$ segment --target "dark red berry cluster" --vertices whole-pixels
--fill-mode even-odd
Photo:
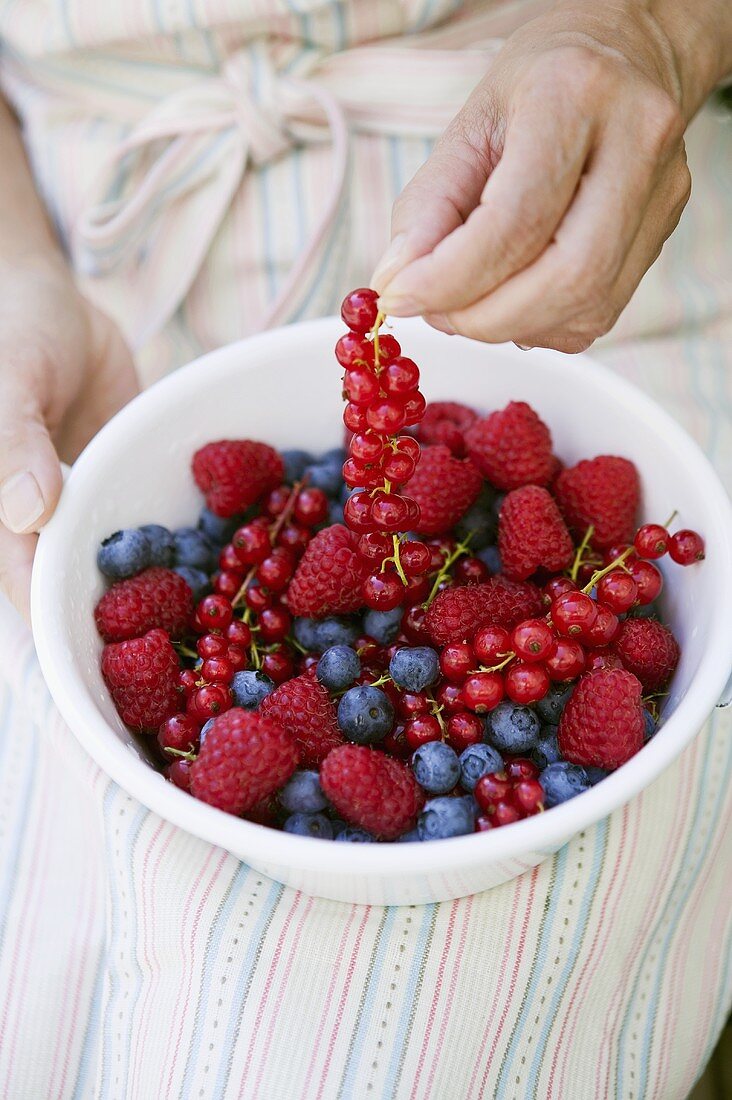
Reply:
[[[420,445],[411,435],[401,434],[406,427],[414,428],[422,419],[427,404],[419,389],[419,369],[412,359],[402,356],[400,344],[392,335],[380,333],[383,318],[378,311],[376,291],[364,288],[352,292],[343,301],[341,314],[350,331],[336,343],[335,355],[344,368],[343,395],[347,402],[342,419],[351,435],[343,473],[345,483],[354,490],[343,509],[346,525],[360,536],[359,550],[373,570],[363,583],[364,604],[372,609],[391,610],[404,601],[404,586],[415,588],[428,571],[431,555],[424,543],[404,541],[403,532],[418,524],[420,513],[416,501],[399,491],[414,473],[420,453]]]
[[[505,771],[489,773],[478,780],[473,794],[482,812],[476,822],[476,831],[484,831],[506,825],[544,811],[545,793],[539,781],[539,770],[534,762],[525,758],[515,757],[506,762]]]

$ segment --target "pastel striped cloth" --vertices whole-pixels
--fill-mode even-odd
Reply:
[[[719,711],[681,759],[641,796],[525,876],[486,893],[451,903],[413,907],[360,907],[312,899],[264,879],[228,855],[167,825],[108,780],[82,751],[47,697],[27,631],[6,605],[0,604],[0,1095],[13,1100],[242,1098],[246,1100],[471,1100],[683,1098],[702,1069],[732,1003],[732,721]],[[0,0],[3,83],[22,116],[39,183],[64,237],[79,262],[87,246],[86,288],[139,337],[139,298],[124,275],[126,236],[109,230],[119,214],[139,233],[124,174],[154,170],[166,138],[119,167],[119,147],[167,95],[185,94],[187,83],[219,78],[224,60],[265,35],[278,71],[326,64],[346,46],[406,33],[439,56],[452,97],[461,93],[453,50],[508,33],[528,5],[465,4],[439,0],[326,3],[322,0],[164,0],[17,4]],[[333,152],[320,115],[280,157],[244,171],[184,298],[139,353],[148,378],[208,347],[257,328],[313,241],[306,296],[281,299],[287,319],[332,309],[346,289],[364,281],[385,239],[391,200],[428,153],[433,121],[400,120],[407,133],[363,129],[336,98],[350,138],[334,229],[318,239],[323,197],[333,183]],[[732,484],[732,262],[723,229],[732,222],[730,122],[709,107],[689,131],[689,153],[696,189],[680,226],[613,334],[596,353],[664,404],[699,441]],[[199,240],[148,234],[158,223],[147,209],[136,262],[152,264],[169,291],[167,265],[185,267]],[[398,65],[387,74],[397,92],[416,77],[402,57],[402,39]],[[113,185],[93,177],[102,157],[120,173]],[[212,181],[202,175],[177,197],[192,202]],[[350,56],[355,79],[368,79],[361,58]]]

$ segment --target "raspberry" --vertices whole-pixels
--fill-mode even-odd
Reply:
[[[438,594],[425,617],[425,627],[436,644],[442,645],[471,639],[479,627],[490,623],[510,627],[525,619],[540,616],[542,608],[540,589],[528,582],[515,582],[498,574],[482,584],[447,589]]]
[[[332,750],[321,766],[320,779],[322,790],[343,818],[382,839],[392,840],[414,827],[417,816],[424,803],[424,795],[408,767],[396,760],[366,746],[347,744]]]
[[[464,457],[466,452],[464,432],[478,419],[477,412],[457,402],[431,402],[427,405],[416,435],[423,444],[441,444],[447,446],[456,457]]]
[[[574,552],[572,540],[557,505],[546,489],[533,485],[528,485],[508,493],[502,505],[499,518],[498,547],[504,571],[509,578],[516,580],[525,580],[541,567],[552,573],[560,572],[569,566],[572,561]]]
[[[299,746],[302,766],[316,769],[332,749],[345,743],[337,722],[335,709],[328,692],[317,679],[315,670],[311,668],[301,675],[284,682],[263,700],[258,713],[269,718],[291,734]]]
[[[626,669],[637,677],[646,691],[656,691],[662,689],[667,684],[676,668],[680,654],[679,646],[672,632],[661,623],[651,619],[640,619],[632,618],[623,622],[613,647]]]
[[[534,410],[526,402],[511,402],[503,410],[494,412],[473,424],[465,433],[468,455],[483,476],[497,488],[504,490],[516,489],[528,484],[547,485],[556,472],[556,461],[552,453],[552,443],[550,431]]]
[[[248,811],[254,811],[260,802],[279,788],[288,780],[298,764],[298,749],[291,734],[260,714],[234,708],[216,719],[210,728],[191,770],[191,791],[195,797],[226,812],[239,816]]]
[[[423,448],[413,476],[404,486],[404,494],[416,501],[420,510],[420,519],[413,527],[416,532],[427,535],[442,533],[453,527],[476,499],[482,487],[482,478],[470,461],[455,458],[447,446],[440,445]]]
[[[356,611],[362,604],[361,588],[368,571],[368,565],[357,552],[357,538],[343,525],[335,524],[320,531],[312,539],[298,565],[287,592],[287,602],[293,615],[320,618],[326,615]]]
[[[559,506],[569,527],[577,537],[583,537],[590,524],[595,528],[591,544],[598,549],[607,549],[615,543],[632,543],[635,530],[635,516],[639,505],[640,487],[637,469],[631,461],[617,456],[599,456],[593,459],[580,461],[576,466],[561,471],[556,480],[554,491]]]
[[[107,643],[139,637],[154,628],[161,628],[174,637],[180,637],[185,631],[193,610],[192,592],[187,582],[176,572],[160,567],[151,567],[135,577],[115,583],[99,600],[94,613],[98,632]]]
[[[242,513],[267,492],[279,485],[284,475],[284,463],[278,452],[267,444],[246,440],[225,440],[209,443],[194,454],[192,468],[195,481],[206,497],[207,507],[218,516],[227,517]]]
[[[141,637],[109,644],[104,647],[101,663],[102,673],[121,718],[128,726],[143,730],[154,730],[180,709],[180,697],[178,692],[179,660],[167,634],[163,629],[153,629]]]
[[[572,763],[612,770],[626,762],[642,747],[645,725],[641,698],[642,688],[640,681],[629,671],[617,669],[604,669],[584,675],[568,700],[559,723],[558,740],[562,755]]]

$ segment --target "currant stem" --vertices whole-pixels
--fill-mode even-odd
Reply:
[[[589,594],[602,577],[608,574],[617,568],[623,567],[625,561],[634,551],[634,547],[631,545],[620,555],[607,566],[593,574],[588,583],[581,591],[586,594]]]
[[[667,529],[669,528],[671,524],[678,515],[678,510],[674,509],[674,510],[668,519],[663,526]]]
[[[164,751],[169,754],[176,757],[188,760],[192,762],[196,760],[197,755],[194,750],[192,743],[188,751],[178,750],[171,747],[166,747]]]
[[[516,656],[515,652],[512,651],[505,655],[505,659],[500,663],[491,667],[481,666],[470,671],[469,675],[471,675],[483,672],[491,673],[500,671],[510,663]]]
[[[401,563],[400,554],[400,549],[401,541],[398,535],[394,532],[393,537],[393,542],[394,554],[393,559],[397,573],[405,588],[408,584],[408,580]]]
[[[377,374],[379,370],[379,330],[385,319],[385,314],[379,311],[376,317],[373,328],[373,340],[374,358],[375,370]]]
[[[468,535],[464,542],[458,543],[455,549],[448,557],[435,577],[431,591],[426,601],[422,606],[423,610],[427,610],[436,596],[439,587],[449,574],[451,567],[458,558],[469,552],[469,542],[471,535]]]
[[[576,552],[570,573],[570,579],[575,583],[582,563],[583,556],[589,545],[590,541],[594,534],[594,526],[590,525],[585,533],[582,541]]]

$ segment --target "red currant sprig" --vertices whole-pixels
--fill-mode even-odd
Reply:
[[[350,293],[343,301],[341,314],[350,331],[336,343],[335,356],[344,368],[343,395],[347,402],[343,418],[351,436],[342,474],[347,485],[355,490],[344,506],[345,525],[360,536],[361,554],[376,568],[364,581],[363,600],[371,608],[388,611],[405,601],[404,589],[415,588],[429,567],[429,557],[422,543],[406,543],[404,533],[419,522],[418,503],[401,491],[413,474],[421,451],[418,442],[402,430],[421,421],[426,403],[419,389],[419,367],[410,359],[401,355],[401,347],[394,337],[380,332],[385,317],[379,312],[377,292],[364,287]]]

